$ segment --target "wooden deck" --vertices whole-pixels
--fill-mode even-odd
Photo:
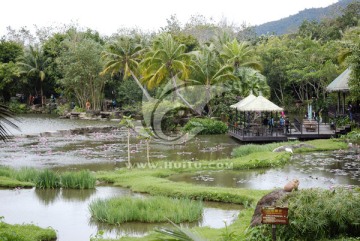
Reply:
[[[228,134],[233,137],[243,142],[277,142],[291,140],[299,140],[322,139],[327,139],[338,136],[341,130],[333,130],[329,124],[318,123],[316,122],[312,123],[307,122],[303,123],[292,123],[287,134],[284,127],[276,128],[270,128],[266,126],[250,127],[245,128],[241,127],[236,127],[230,124]]]

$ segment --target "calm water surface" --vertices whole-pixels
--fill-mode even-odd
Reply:
[[[51,227],[57,231],[58,241],[81,241],[89,240],[91,236],[95,236],[99,230],[105,231],[104,237],[113,238],[124,236],[141,236],[145,235],[156,227],[171,226],[163,223],[157,224],[133,223],[128,223],[117,226],[113,225],[107,225],[93,221],[90,216],[88,206],[91,201],[98,198],[108,198],[116,196],[141,196],[126,189],[115,187],[97,187],[96,190],[48,190],[30,189],[10,190],[0,189],[0,216],[5,216],[5,222],[13,224],[26,223],[32,223],[41,227]],[[188,226],[208,226],[214,228],[219,228],[224,227],[224,220],[229,224],[236,219],[242,206],[236,205],[219,205],[212,203],[205,203],[205,207],[202,218],[199,222],[188,224]]]
[[[49,116],[23,116],[22,121],[19,125],[22,131],[21,134],[17,133],[15,137],[7,143],[0,143],[0,164],[17,168],[24,167],[71,169],[112,170],[119,167],[123,167],[124,163],[127,159],[127,143],[126,130],[117,128],[117,122],[107,121],[91,121],[60,119]],[[226,135],[217,135],[215,136],[202,136],[192,139],[184,145],[168,145],[153,143],[150,146],[150,161],[163,160],[214,160],[222,158],[230,157],[232,149],[240,144]],[[145,143],[134,136],[131,141],[131,156],[132,162],[146,162],[146,147]],[[67,130],[81,127],[91,130],[90,125],[98,128],[112,126],[112,130],[80,133],[70,133],[63,130]],[[46,134],[46,132],[62,130],[58,133]]]

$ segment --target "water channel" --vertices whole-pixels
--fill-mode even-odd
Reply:
[[[117,122],[107,121],[93,121],[58,119],[52,116],[27,115],[21,117],[20,127],[22,132],[13,131],[15,137],[6,143],[0,143],[0,165],[9,166],[15,168],[27,167],[44,168],[50,168],[58,170],[74,170],[87,169],[95,171],[102,170],[112,170],[123,167],[127,157],[126,146],[126,131],[118,128]],[[126,189],[104,186],[99,186],[94,190],[42,190],[32,189],[0,190],[0,216],[5,216],[5,222],[12,223],[33,223],[42,227],[53,227],[57,232],[59,241],[76,240],[88,240],[100,230],[105,230],[105,237],[114,237],[126,235],[135,236],[145,235],[149,231],[160,224],[131,223],[119,226],[108,226],[92,221],[88,210],[88,203],[99,197],[103,198],[115,196],[132,195],[137,195]],[[252,171],[219,171],[177,175],[170,178],[174,181],[181,181],[204,185],[259,189],[270,189],[281,187],[289,180],[297,177],[300,181],[300,188],[318,187],[327,188],[337,185],[360,185],[360,161],[358,150],[294,155],[290,163],[281,169],[268,169]],[[152,143],[150,150],[150,161],[163,160],[213,160],[230,157],[232,150],[240,144],[226,135],[219,136],[202,136],[192,139],[184,145],[177,145],[171,146]],[[241,207],[237,205],[206,203],[202,220],[188,225],[210,226],[217,229],[224,226],[223,219],[229,224],[235,219],[240,211]],[[134,137],[131,141],[131,156],[133,162],[143,162],[146,155],[146,145]]]

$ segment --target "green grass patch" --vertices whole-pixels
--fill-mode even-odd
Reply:
[[[35,186],[34,183],[28,182],[24,182],[20,181],[4,176],[0,176],[0,187],[7,188],[24,187],[24,188],[31,187]]]
[[[305,142],[307,144],[312,145],[316,148],[302,148],[294,149],[294,151],[295,153],[306,152],[325,151],[329,151],[343,149],[348,149],[348,144],[341,140],[337,139],[316,139],[318,140],[313,140]]]
[[[22,168],[17,170],[7,167],[2,166],[0,169],[0,187],[30,187],[35,186],[38,188],[58,188],[87,189],[95,188],[96,181],[96,177],[89,170],[85,170],[78,172],[67,172],[60,174],[54,171],[46,169],[42,170],[38,170],[34,168]]]
[[[272,143],[266,144],[259,145],[261,144],[251,144],[243,145],[239,147],[234,149],[232,153],[232,156],[237,157],[241,157],[246,156],[253,153],[262,152],[272,152],[275,148],[286,145],[290,145],[300,143],[298,142],[280,142],[276,143]]]
[[[0,240],[7,241],[49,241],[56,240],[56,232],[52,228],[48,228],[44,229],[34,225],[29,224],[15,225],[11,225],[4,222],[0,221]]]
[[[120,171],[107,173],[107,172],[98,173],[98,178],[104,181],[111,182],[115,185],[129,188],[135,192],[148,193],[154,196],[165,196],[177,198],[185,198],[202,200],[207,201],[212,201],[234,203],[248,205],[261,197],[266,191],[255,190],[234,188],[216,187],[211,187],[180,182],[174,182],[164,178],[176,173],[175,171],[169,170],[122,170]]]
[[[175,223],[198,221],[202,217],[203,206],[202,202],[188,199],[177,199],[160,196],[143,198],[122,197],[118,198],[116,197],[108,199],[98,199],[90,203],[89,207],[92,217],[98,221],[113,224],[120,224],[126,222],[145,222],[149,223],[162,222],[166,222],[169,220]]]
[[[82,170],[84,171],[76,172],[66,172],[61,174],[61,187],[65,188],[78,189],[90,189],[95,188],[96,180],[95,176],[91,174],[89,170]]]

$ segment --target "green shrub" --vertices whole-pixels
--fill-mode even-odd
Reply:
[[[90,189],[95,187],[96,182],[96,178],[88,171],[82,170],[84,171],[76,172],[66,172],[62,174],[61,175],[61,187],[65,188],[80,189]]]
[[[14,113],[20,114],[22,113],[26,113],[27,111],[27,105],[23,103],[21,103],[17,101],[11,101],[9,104],[9,109]]]
[[[224,122],[212,119],[207,118],[203,119],[197,118],[193,118],[187,122],[183,129],[184,132],[189,132],[197,134],[205,135],[210,134],[222,134],[226,133],[228,129],[226,124]]]
[[[47,169],[46,169],[42,171],[41,170],[37,177],[35,182],[35,186],[38,188],[60,188],[61,185],[60,180],[60,176],[56,173]]]
[[[360,143],[360,129],[356,129],[350,132],[345,135],[343,135],[342,134],[341,139],[344,140],[355,143]]]
[[[278,226],[278,236],[285,240],[319,240],[329,238],[335,238],[339,236],[354,237],[359,237],[360,233],[360,193],[353,190],[349,190],[341,188],[338,188],[333,190],[311,189],[302,190],[289,194],[282,202],[288,203],[289,209],[289,225],[283,226]],[[263,232],[270,232],[271,225],[263,225],[250,230],[249,240],[255,240],[253,236],[257,235],[256,240],[267,240],[265,239],[260,239],[259,229]]]
[[[111,224],[120,224],[126,222],[131,222],[135,221],[142,222],[166,222],[169,220],[175,223],[187,222],[191,222],[201,219],[203,208],[202,202],[188,199],[177,199],[160,196],[156,196],[143,199],[142,198],[122,197],[116,197],[108,199],[97,199],[90,203],[89,207],[92,217],[101,222],[105,222]]]

